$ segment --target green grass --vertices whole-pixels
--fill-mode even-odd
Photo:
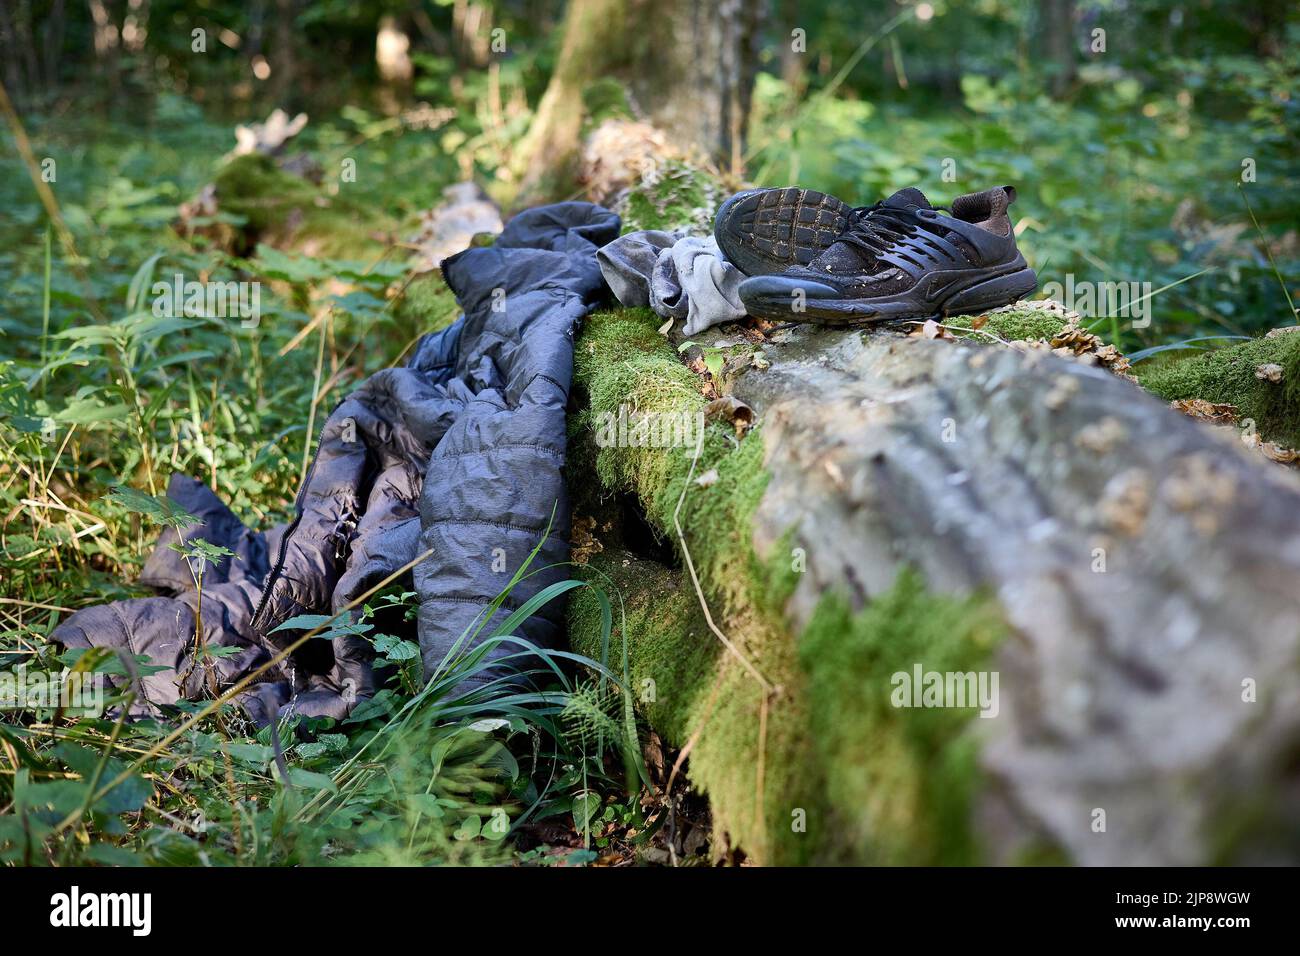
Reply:
[[[16,771],[0,785],[0,864],[94,864],[219,866],[501,864],[512,860],[508,836],[526,820],[568,809],[580,774],[584,791],[612,781],[603,773],[603,747],[568,745],[568,708],[578,691],[563,669],[565,656],[616,681],[599,663],[517,644],[510,633],[523,614],[513,616],[471,649],[458,652],[424,682],[388,685],[344,721],[299,718],[254,732],[230,698],[184,705],[172,721],[115,721],[93,716],[71,718],[37,710],[30,721],[0,723],[0,739]],[[512,647],[524,687],[457,694],[457,686],[484,668],[488,652]],[[407,658],[393,652],[402,640],[367,632],[380,651],[378,667],[390,670]],[[89,653],[79,663],[92,673],[114,673],[111,657]],[[539,606],[580,583],[563,581],[534,599]],[[329,639],[336,625],[328,621],[297,640]],[[415,595],[408,592],[371,606],[405,607]],[[526,563],[493,605],[499,604],[528,568]],[[128,701],[111,691],[105,704],[110,708]],[[309,739],[297,743],[297,730],[309,730]]]

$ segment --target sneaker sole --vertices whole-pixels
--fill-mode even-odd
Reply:
[[[715,219],[715,237],[724,257],[748,276],[775,275],[791,267],[806,265],[827,248],[847,229],[851,207],[835,197],[816,191],[793,187],[744,191],[724,202]]]
[[[1037,274],[1020,258],[1000,273],[983,270],[973,273],[933,273],[926,277],[925,291],[941,286],[939,295],[924,294],[921,283],[904,293],[871,299],[844,298],[834,288],[814,282],[798,283],[794,280],[772,276],[749,280],[740,287],[740,295],[751,315],[772,320],[812,321],[829,326],[845,326],[932,318],[981,312],[1018,301],[1037,289]],[[794,293],[803,289],[804,298],[801,304]]]

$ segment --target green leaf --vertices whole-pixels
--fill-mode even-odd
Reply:
[[[145,805],[153,794],[153,784],[138,775],[132,775],[95,802],[94,811],[109,814],[118,814],[138,811]],[[126,766],[122,761],[110,760],[107,765],[103,777],[107,779],[115,778]]]
[[[503,808],[495,808],[489,816],[487,821],[481,828],[480,835],[489,841],[503,841],[510,832],[510,820]]]
[[[52,334],[51,338],[67,339],[83,346],[115,344],[122,339],[122,331],[114,325],[86,325],[66,329]]]
[[[234,556],[234,552],[227,548],[212,543],[200,537],[194,537],[186,540],[172,543],[169,547],[189,559],[216,565],[222,557]]]
[[[445,815],[445,810],[437,796],[432,793],[410,793],[406,795],[406,802],[412,810],[435,819],[440,819]]]
[[[271,746],[259,744],[247,743],[229,742],[224,745],[232,758],[248,765],[258,767],[266,767],[273,758],[273,750]]]
[[[289,778],[291,783],[298,787],[311,790],[323,790],[332,793],[337,793],[337,786],[331,777],[325,774],[309,771],[299,767],[289,767]]]
[[[86,861],[106,866],[119,866],[124,867],[138,865],[139,860],[136,854],[126,848],[103,843],[93,843],[84,851],[84,857]]]
[[[575,795],[572,800],[571,811],[575,828],[580,832],[587,832],[601,805],[601,798],[595,791],[585,790]]]
[[[304,284],[327,278],[332,273],[327,264],[305,257],[290,256],[266,244],[258,244],[256,252],[256,259],[248,264],[250,268],[269,278],[277,278],[296,284]]]
[[[388,687],[376,693],[372,698],[360,701],[343,724],[352,724],[363,723],[374,718],[389,718],[398,711],[401,705],[401,698]]]
[[[112,502],[130,512],[141,514],[165,526],[172,527],[178,530],[201,523],[201,519],[191,514],[166,497],[151,495],[128,486],[114,486],[103,499]]]
[[[375,640],[374,644],[377,651],[382,654],[390,661],[400,661],[411,660],[419,657],[420,651],[419,646],[413,642],[388,635],[380,635]]]
[[[482,826],[481,818],[477,814],[472,814],[463,820],[458,828],[454,831],[452,835],[454,839],[463,841],[473,839],[481,834]]]
[[[232,657],[244,652],[247,648],[231,645],[233,646],[209,647],[205,649],[206,656],[211,658],[218,659],[228,657]]]
[[[152,280],[156,264],[163,256],[164,252],[157,252],[142,263],[131,280],[126,300],[126,307],[129,313],[139,310],[142,306],[145,291],[152,287]]]
[[[520,776],[520,768],[516,759],[507,747],[501,746],[495,750],[489,758],[483,764],[488,767],[494,767],[498,769],[513,782],[517,781]]]
[[[64,409],[51,416],[55,421],[71,424],[89,424],[105,421],[119,421],[129,414],[129,406],[125,404],[104,405],[92,398],[87,397],[70,402]]]
[[[326,746],[330,751],[338,753],[344,752],[347,748],[349,743],[348,737],[343,734],[321,734],[317,740]]]
[[[297,630],[310,631],[319,628],[325,628],[315,637],[328,639],[340,636],[362,636],[374,629],[373,625],[351,622],[343,616],[308,614],[294,616],[273,629],[272,633],[284,630]]]

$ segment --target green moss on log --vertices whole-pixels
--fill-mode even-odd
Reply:
[[[658,414],[691,415],[704,410],[699,378],[681,363],[664,336],[656,331],[661,321],[647,308],[593,314],[575,348],[575,373],[578,383],[586,388],[591,402],[579,426],[594,430],[602,415],[618,416],[621,406],[630,414]],[[645,447],[615,448],[601,448],[594,463],[600,480],[608,488],[621,491],[636,491],[649,501],[656,501],[665,491],[672,469],[680,470],[686,459],[679,448],[672,455],[665,449]]]
[[[681,230],[700,233],[710,233],[716,209],[726,197],[725,191],[714,178],[691,164],[676,159],[658,163],[649,182],[628,194],[618,210],[623,220],[623,232],[651,229],[669,231]]]
[[[693,476],[716,470],[716,480],[704,487],[693,483],[690,456],[684,448],[598,447],[591,438],[602,414],[617,415],[620,404],[635,412],[696,413],[705,408],[699,380],[656,329],[660,320],[646,309],[593,314],[576,345],[576,380],[589,396],[589,407],[571,419],[573,469],[597,477],[603,489],[637,494],[653,527],[673,539],[673,514],[686,487],[681,520],[711,613],[748,664],[725,649],[707,626],[688,573],[617,552],[594,555],[589,574],[616,587],[626,604],[626,626],[618,631],[611,657],[628,641],[632,686],[650,723],[677,746],[698,733],[690,764],[690,778],[710,799],[717,831],[760,862],[783,864],[819,862],[967,862],[977,857],[969,826],[969,801],[976,785],[976,742],[966,731],[974,711],[894,711],[889,702],[889,675],[919,662],[928,670],[973,670],[996,642],[998,617],[990,603],[930,596],[911,574],[856,616],[838,596],[825,596],[802,636],[793,636],[783,610],[799,578],[784,546],[764,560],[751,543],[754,517],[767,485],[761,426],[739,441],[729,426],[709,425]],[[570,639],[580,652],[599,657],[599,608],[589,595],[580,594],[570,603]],[[749,668],[778,690],[770,695]]]
[[[245,220],[247,229],[258,234],[279,226],[292,209],[302,209],[313,204],[317,190],[309,181],[280,170],[269,156],[253,153],[236,157],[219,169],[214,182],[221,211],[240,216]]]
[[[588,131],[608,119],[635,120],[635,113],[629,100],[628,92],[622,83],[611,77],[604,77],[595,80],[584,88],[581,93],[584,110],[585,129]]]
[[[615,606],[615,628],[608,657],[617,671],[625,637],[628,645],[629,683],[642,714],[665,739],[681,742],[690,734],[693,719],[714,674],[720,645],[709,631],[688,582],[684,585],[680,574],[660,564],[617,552],[592,555],[588,567],[589,579],[599,582],[622,597],[622,606]],[[571,642],[576,651],[597,660],[602,658],[601,606],[593,592],[585,588],[573,593],[568,608]]]
[[[1065,313],[1052,310],[1027,302],[1018,302],[984,314],[984,322],[978,332],[966,332],[957,327],[953,329],[954,335],[986,341],[989,334],[1005,341],[1050,341],[1068,325]],[[950,321],[953,326],[968,327],[976,317],[957,316]]]
[[[1251,340],[1191,357],[1160,363],[1140,363],[1136,369],[1139,380],[1146,389],[1167,400],[1199,398],[1210,402],[1235,405],[1242,419],[1253,419],[1262,438],[1291,447],[1300,446],[1300,331]],[[1271,364],[1282,366],[1282,380],[1276,383],[1255,377],[1258,366]]]
[[[905,570],[890,591],[878,596],[856,616],[837,595],[828,595],[819,604],[799,641],[800,659],[809,677],[810,729],[824,771],[831,837],[849,859],[884,864],[972,864],[981,858],[970,824],[972,804],[979,783],[977,725],[971,709],[894,707],[892,675],[911,674],[917,664],[926,672],[968,674],[987,670],[989,657],[1003,635],[1003,623],[993,603],[979,597],[963,600],[930,595],[918,574]]]
[[[704,625],[690,580],[684,576],[662,617],[657,606],[667,595],[651,589],[640,635],[629,618],[634,678],[654,677],[657,700],[651,719],[679,746],[695,727],[705,726],[691,758],[691,777],[711,798],[717,828],[760,860],[788,860],[788,850],[774,845],[773,834],[787,829],[793,788],[804,783],[806,740],[799,711],[801,679],[793,646],[777,619],[763,610],[784,602],[775,589],[781,582],[754,553],[750,535],[753,515],[766,484],[760,435],[753,433],[739,442],[730,427],[711,423],[706,427],[694,476],[716,469],[718,479],[706,487],[691,483],[691,449],[606,446],[594,451],[593,467],[604,488],[637,494],[650,521],[661,534],[671,535],[677,501],[688,488],[680,517],[713,613],[766,680],[787,690],[769,706],[761,799],[759,788],[759,726],[766,691],[736,656],[722,652],[719,640]],[[624,310],[590,316],[575,352],[577,382],[587,390],[590,402],[574,423],[579,431],[594,430],[602,414],[618,416],[620,405],[637,414],[703,414],[705,403],[699,377],[685,366],[665,337],[656,332],[660,321],[650,310]],[[583,614],[581,598],[571,614],[572,641],[579,648],[590,644],[590,613]]]

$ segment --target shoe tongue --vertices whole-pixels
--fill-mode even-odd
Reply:
[[[899,190],[886,200],[882,205],[901,208],[912,205],[925,209],[932,209],[931,205],[923,193],[915,187],[906,187]]]

